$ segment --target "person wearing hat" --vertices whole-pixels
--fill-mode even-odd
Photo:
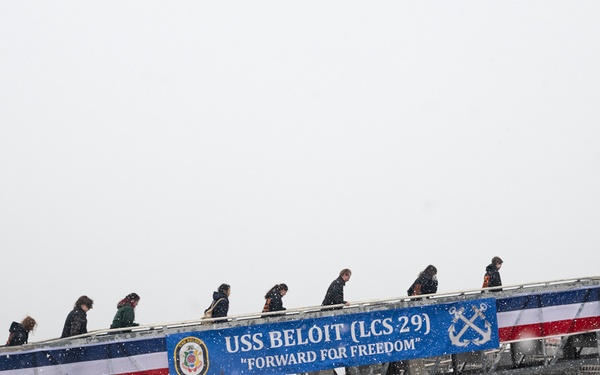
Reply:
[[[135,318],[135,313],[134,308],[138,305],[140,298],[139,294],[134,293],[130,293],[117,304],[117,311],[114,317],[113,322],[110,327],[111,329],[116,328],[130,327],[135,326],[139,326],[139,324],[134,322]]]
[[[499,271],[502,266],[503,262],[501,258],[497,256],[492,258],[491,264],[486,267],[486,271],[484,276],[484,280],[482,288],[492,288],[502,286],[501,277]],[[490,291],[501,291],[501,288],[497,288]]]

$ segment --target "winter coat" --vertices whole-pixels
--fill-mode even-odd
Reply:
[[[212,311],[212,318],[222,317],[226,317],[228,313],[229,307],[229,302],[228,297],[224,293],[215,291],[213,294],[213,301],[209,307],[203,312],[205,312],[210,309],[213,303],[217,303]]]
[[[134,307],[128,302],[124,301],[124,302],[118,304],[118,309],[114,317],[113,322],[109,328],[119,328],[136,326],[140,325],[138,323],[134,323],[135,317]]]
[[[68,315],[65,322],[62,333],[61,338],[65,338],[68,337],[87,333],[87,313],[80,307],[72,310]]]
[[[272,290],[267,293],[265,303],[262,312],[270,312],[286,310],[286,309],[283,305],[281,293],[277,290]]]
[[[408,295],[411,296],[427,294],[433,294],[437,292],[438,285],[438,281],[434,277],[427,275],[423,273],[418,277],[407,291]]]
[[[321,306],[344,304],[347,302],[344,299],[344,291],[345,281],[340,276],[331,283],[327,291]]]
[[[17,322],[12,322],[12,323],[9,329],[9,338],[5,346],[15,346],[22,345],[28,342],[28,336],[29,332],[27,331],[23,325]]]
[[[486,272],[484,276],[484,280],[482,288],[485,288],[502,286],[502,283],[499,271],[494,264],[489,264],[486,268]],[[495,289],[494,291],[501,291],[501,289]]]

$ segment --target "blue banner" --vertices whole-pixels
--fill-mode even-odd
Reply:
[[[372,364],[490,349],[499,347],[498,329],[495,299],[481,299],[454,303],[429,305],[407,308],[400,308],[362,313],[351,313],[284,322],[257,324],[249,321],[249,326],[198,331],[166,336],[170,374],[189,375],[252,374],[289,374],[322,370],[340,367]]]

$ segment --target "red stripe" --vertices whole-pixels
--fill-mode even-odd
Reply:
[[[572,333],[594,330],[600,329],[600,317],[591,317],[589,318],[585,318],[573,320],[566,320],[551,322],[500,328],[499,331],[500,342],[512,341],[515,340],[537,338]]]
[[[169,375],[169,369],[167,368],[161,368],[163,369],[158,369],[146,370],[134,372],[123,373],[115,374],[113,375]]]

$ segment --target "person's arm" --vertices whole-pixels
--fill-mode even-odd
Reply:
[[[421,295],[422,293],[421,289],[421,285],[420,283],[416,283],[413,288],[413,295]]]
[[[268,312],[272,311],[271,308],[271,298],[267,298],[265,301],[264,308],[263,306],[262,312]]]
[[[271,312],[272,311],[278,311],[285,310],[284,306],[283,308],[283,303],[281,297],[277,297],[279,298],[274,298],[272,301],[273,304]]]
[[[484,281],[482,287],[483,288],[488,288],[490,284],[490,275],[486,273],[486,275],[484,277]]]
[[[72,321],[71,323],[70,332],[70,336],[73,336],[85,333],[85,317],[78,311],[74,316]]]
[[[139,324],[135,323],[134,324],[135,317],[134,308],[133,307],[125,309],[124,308],[123,313],[121,319],[121,326],[124,327],[136,326]]]
[[[12,339],[12,346],[16,346],[25,344],[26,342],[27,344],[28,337],[28,333],[21,331],[17,331],[19,332],[15,332]]]
[[[122,309],[118,309],[113,319],[113,321],[110,327],[111,329],[116,328],[121,328],[122,326]]]
[[[322,303],[323,306],[329,305],[333,305],[333,294],[334,284],[332,283],[328,288],[326,294]]]
[[[333,287],[332,292],[332,300],[334,305],[341,304],[345,304],[348,302],[344,301],[343,290],[343,284],[339,282],[336,282]]]
[[[493,275],[493,277],[491,281],[493,286],[502,286],[502,284],[500,274],[501,273],[497,272]]]
[[[221,301],[217,303],[213,311],[213,317],[223,317],[227,316],[228,311],[229,307],[229,303],[228,299],[222,299]]]

